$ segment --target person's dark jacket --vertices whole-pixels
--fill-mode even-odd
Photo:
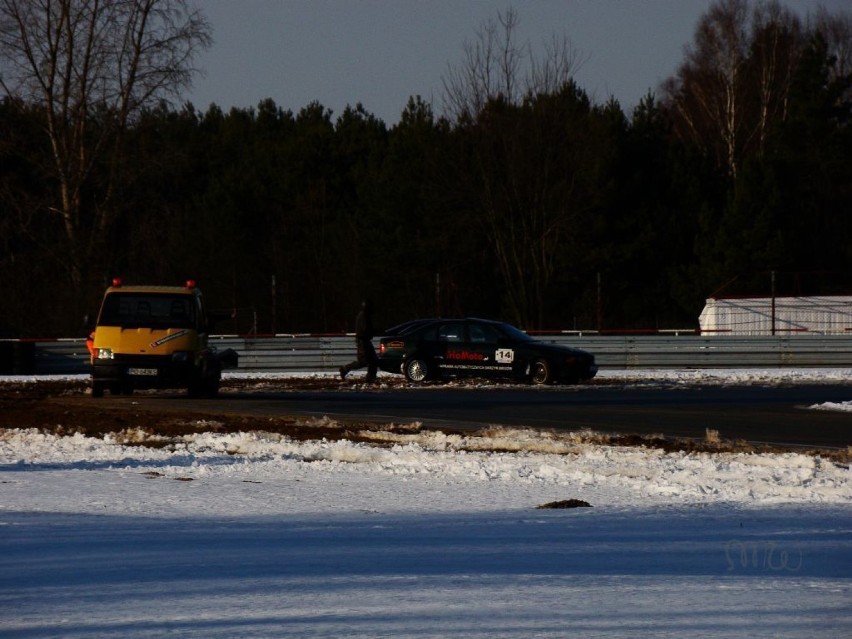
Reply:
[[[372,309],[368,303],[364,303],[356,318],[356,323],[355,336],[358,341],[370,341],[375,335],[372,319]]]

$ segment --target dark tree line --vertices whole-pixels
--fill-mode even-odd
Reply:
[[[87,258],[82,268],[59,216],[61,190],[49,139],[44,132],[48,106],[33,97],[9,92],[0,106],[0,332],[12,336],[70,336],[84,334],[86,313],[95,313],[104,287],[114,275],[128,282],[177,283],[196,278],[212,307],[237,310],[235,318],[219,326],[220,332],[335,332],[352,329],[360,298],[373,297],[382,324],[438,314],[500,317],[526,328],[641,329],[694,327],[705,299],[722,286],[733,294],[768,295],[770,270],[778,273],[778,294],[852,293],[852,70],[849,58],[849,17],[820,14],[803,24],[777,4],[726,0],[714,3],[696,29],[696,41],[658,99],[651,93],[629,114],[615,101],[596,105],[572,79],[569,50],[559,43],[524,72],[523,51],[512,44],[513,12],[480,33],[480,46],[468,45],[465,66],[450,74],[447,84],[452,106],[444,117],[415,97],[391,128],[357,104],[337,116],[316,102],[292,113],[267,99],[251,109],[174,108],[165,103],[141,103],[110,153],[92,157],[79,190]],[[493,86],[464,84],[488,60],[485,50],[514,61]],[[81,134],[98,141],[105,125],[114,126],[113,110],[89,110]],[[109,224],[96,225],[88,215],[109,203]]]

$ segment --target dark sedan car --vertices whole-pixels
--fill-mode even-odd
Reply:
[[[513,326],[502,322],[479,319],[432,319],[411,321],[388,330],[380,339],[378,356],[379,368],[386,372],[404,374],[409,381],[416,382],[446,376],[505,377],[541,384],[556,382],[574,383],[594,377],[598,369],[593,355],[582,350],[536,340]]]

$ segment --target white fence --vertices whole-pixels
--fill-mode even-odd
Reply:
[[[708,299],[699,319],[701,331],[707,333],[721,332],[736,335],[774,335],[807,332],[829,335],[848,333],[852,328],[852,296],[824,296],[819,297],[731,298]]]
[[[593,353],[601,368],[718,368],[743,367],[852,367],[852,335],[731,336],[667,335],[596,335],[566,334],[537,335],[540,340],[578,347]],[[333,371],[354,358],[355,349],[353,336],[304,336],[262,337],[216,336],[211,341],[219,349],[232,348],[240,354],[239,370],[257,372]],[[0,375],[19,374],[83,374],[88,372],[88,351],[82,338],[48,341],[0,340]]]

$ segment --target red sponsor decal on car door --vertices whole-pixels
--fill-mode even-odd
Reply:
[[[486,359],[484,354],[470,351],[448,351],[446,355],[446,360],[457,361],[464,361],[475,362],[482,361]]]

